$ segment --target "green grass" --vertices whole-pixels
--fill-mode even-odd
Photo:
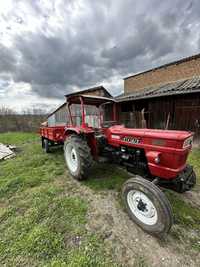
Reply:
[[[0,258],[1,265],[10,266],[66,266],[70,267],[114,266],[110,257],[105,250],[103,242],[100,237],[87,232],[85,226],[88,203],[79,197],[74,197],[66,196],[64,192],[65,181],[69,179],[65,173],[65,167],[62,148],[55,150],[54,153],[46,154],[42,151],[39,139],[35,134],[13,133],[9,133],[0,135],[0,142],[14,144],[18,144],[20,150],[15,158],[5,161],[0,162]]]
[[[172,228],[171,235],[174,239],[178,239],[185,247],[187,250],[192,248],[200,252],[200,209],[196,206],[190,204],[184,199],[184,195],[176,193],[171,191],[167,191],[166,193],[169,199],[172,206],[174,216],[174,220],[175,226]],[[189,157],[189,162],[194,168],[197,178],[197,185],[193,190],[197,192],[200,190],[199,186],[200,182],[200,149],[194,149]]]
[[[0,197],[9,196],[16,192],[39,185],[44,182],[49,182],[55,179],[55,177],[64,173],[65,167],[62,151],[57,150],[52,154],[45,154],[42,150],[40,146],[37,142],[28,143],[22,147],[22,151],[16,156],[18,157],[2,162],[1,161],[0,184]],[[32,137],[35,139],[35,136]],[[30,136],[27,137],[30,138]]]
[[[199,186],[200,184],[200,149],[193,149],[193,150],[189,157],[189,163],[193,166],[197,176],[197,182]]]
[[[103,190],[109,190],[113,189],[119,191],[121,190],[122,185],[129,177],[129,175],[125,170],[121,169],[115,165],[111,164],[101,163],[99,164],[95,164],[95,166],[93,167],[87,180],[84,181],[84,184],[93,189],[98,191]]]
[[[179,245],[181,243],[186,249],[187,250],[191,251],[191,248],[200,252],[200,209],[191,205],[184,200],[183,199],[181,195],[177,194],[174,192],[167,192],[167,195],[169,199],[172,206],[174,217],[174,226],[170,232],[170,236],[174,239],[179,241]]]
[[[168,196],[170,199],[174,212],[175,219],[175,223],[180,225],[186,228],[199,229],[200,231],[200,211],[197,207],[193,207],[188,203],[181,199],[180,195],[177,194],[173,192],[168,192]]]
[[[73,267],[114,266],[113,260],[107,251],[103,240],[99,237],[90,233],[86,230],[88,203],[80,197],[65,196],[67,191],[73,192],[73,185],[67,183],[69,178],[65,171],[65,166],[62,149],[55,149],[53,153],[46,154],[42,151],[38,135],[27,133],[9,133],[7,134],[0,134],[0,142],[4,143],[15,144],[20,148],[15,158],[0,162],[0,264],[6,266],[53,266],[57,267],[64,266]],[[200,251],[200,209],[196,206],[191,206],[182,195],[170,191],[166,191],[168,197],[172,205],[175,218],[175,224],[170,234],[172,241],[177,244],[177,250],[180,243],[187,250]],[[82,183],[94,190],[99,191],[114,190],[119,192],[124,181],[129,178],[129,174],[125,171],[114,165],[108,164],[97,164],[91,171],[90,178]],[[189,162],[193,165],[197,174],[198,184],[200,181],[200,150],[195,149],[189,157]],[[141,254],[134,266],[147,266],[146,261]],[[200,187],[196,187],[197,192]]]
[[[24,143],[33,142],[34,140],[38,140],[38,136],[34,133],[28,133],[18,132],[12,133],[14,132],[11,132],[7,133],[1,133],[0,136],[0,143],[16,145],[20,145]]]

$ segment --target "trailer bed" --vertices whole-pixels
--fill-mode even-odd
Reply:
[[[50,141],[57,143],[63,143],[65,139],[65,126],[54,126],[50,127],[41,127],[39,132],[42,139],[48,139]]]

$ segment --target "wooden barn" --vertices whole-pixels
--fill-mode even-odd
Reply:
[[[124,94],[117,97],[119,104],[119,120],[130,127],[142,127],[141,123],[144,116],[147,128],[173,129],[184,130],[190,130],[195,132],[195,137],[200,139],[200,54],[194,56],[177,61],[134,75],[128,77],[124,79]]]

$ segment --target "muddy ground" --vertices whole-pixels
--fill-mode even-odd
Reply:
[[[169,266],[173,267],[184,266],[200,266],[200,253],[197,251],[191,250],[185,247],[182,243],[175,241],[171,235],[168,236],[161,240],[150,235],[141,230],[136,224],[131,221],[126,213],[120,200],[120,192],[113,190],[105,190],[97,192],[80,182],[75,181],[71,178],[68,178],[66,187],[67,189],[65,193],[67,195],[77,195],[85,199],[89,204],[87,229],[91,232],[98,234],[103,238],[107,248],[111,253],[116,261],[123,266],[131,267],[134,266],[152,266],[156,267]],[[188,192],[183,195],[183,198],[190,203],[199,206],[200,204],[200,196],[199,192]]]

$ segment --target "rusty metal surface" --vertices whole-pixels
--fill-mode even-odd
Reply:
[[[186,79],[179,81],[168,83],[163,85],[146,88],[143,90],[138,91],[131,94],[122,95],[116,98],[119,102],[133,100],[145,99],[150,98],[165,96],[192,93],[200,92],[200,77],[194,77],[190,79]]]

